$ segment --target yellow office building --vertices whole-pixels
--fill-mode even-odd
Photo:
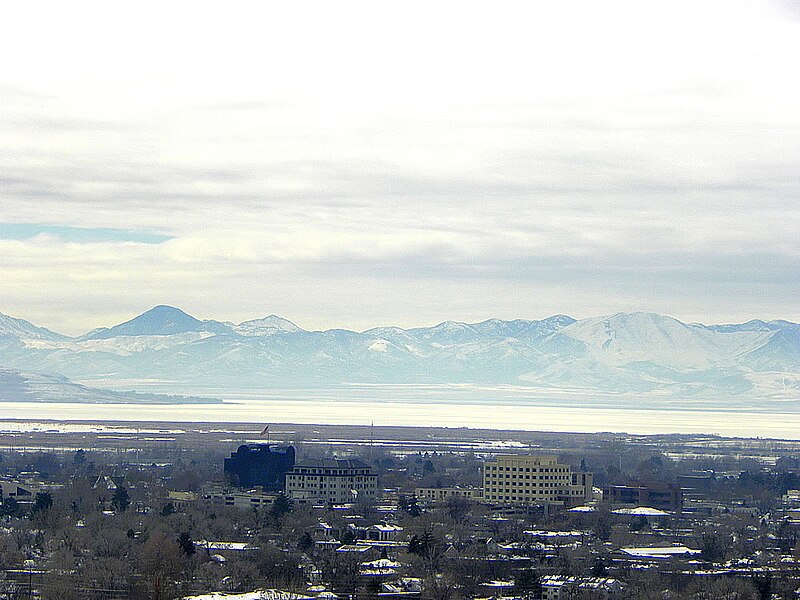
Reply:
[[[538,455],[499,455],[494,458],[484,461],[483,475],[484,501],[505,504],[529,504],[556,503],[570,505],[582,504],[592,499],[593,478],[591,473],[573,472],[568,465],[558,463],[556,456]]]

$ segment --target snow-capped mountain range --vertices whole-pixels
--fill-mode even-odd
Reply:
[[[85,381],[144,380],[174,384],[188,390],[334,385],[344,383],[465,383],[527,386],[544,390],[566,390],[576,393],[622,393],[655,394],[667,397],[737,397],[797,399],[800,394],[800,325],[786,321],[751,321],[741,324],[715,325],[687,324],[670,317],[648,313],[629,313],[579,320],[561,314],[541,320],[489,320],[476,323],[445,322],[433,327],[406,329],[388,326],[360,332],[345,330],[307,331],[276,315],[237,324],[195,318],[176,308],[160,305],[133,319],[109,328],[97,329],[78,337],[68,337],[0,313],[0,368],[58,376]]]

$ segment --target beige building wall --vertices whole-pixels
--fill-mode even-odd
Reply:
[[[377,497],[377,473],[363,462],[355,460],[324,460],[299,463],[286,475],[285,486],[286,495],[295,500],[315,500],[336,503],[345,503],[360,500],[371,500]]]
[[[578,504],[591,500],[593,479],[591,473],[573,473],[568,465],[558,463],[556,456],[542,455],[500,455],[484,462],[483,477],[484,499],[489,502],[516,504],[532,504],[546,502],[573,504]]]

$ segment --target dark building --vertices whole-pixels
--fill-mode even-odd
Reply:
[[[251,487],[260,486],[269,491],[284,491],[285,474],[293,468],[295,461],[295,450],[293,446],[272,446],[268,444],[243,444],[230,457],[224,460],[224,471],[226,479],[233,485],[244,487]]]
[[[603,500],[614,505],[645,506],[678,513],[682,512],[683,502],[683,492],[679,486],[670,484],[661,484],[639,485],[626,485],[612,486],[603,490]]]
[[[709,493],[714,485],[718,481],[714,471],[695,471],[686,474],[678,475],[677,480],[686,490],[689,493],[694,496],[703,495]]]

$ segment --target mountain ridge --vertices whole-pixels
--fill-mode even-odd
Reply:
[[[796,397],[800,391],[800,325],[784,320],[753,320],[739,324],[707,325],[682,322],[675,318],[648,312],[621,313],[578,320],[563,314],[536,320],[487,319],[473,323],[445,321],[430,327],[376,327],[359,332],[343,329],[308,331],[277,315],[235,323],[198,319],[177,308],[160,304],[125,322],[75,337],[62,336],[23,320],[0,315],[0,367],[58,375],[88,381],[107,379],[146,379],[206,388],[300,385],[316,386],[351,382],[374,383],[455,383],[520,385],[547,390],[577,390],[587,394],[596,392],[701,397],[736,394],[757,398]]]
[[[773,330],[785,327],[800,328],[800,324],[783,319],[775,319],[768,321],[753,319],[740,323],[706,324],[698,322],[685,323],[674,317],[657,313],[645,311],[620,312],[581,319],[576,319],[568,315],[560,313],[539,319],[525,319],[521,318],[511,319],[488,318],[481,321],[471,322],[451,320],[446,320],[430,326],[417,326],[406,328],[391,325],[383,326],[376,326],[360,331],[337,327],[320,330],[304,329],[289,320],[272,313],[264,317],[245,320],[237,324],[227,321],[219,321],[211,319],[202,320],[196,318],[179,308],[169,305],[157,305],[125,321],[110,327],[98,327],[78,336],[70,336],[37,326],[29,321],[0,312],[0,335],[4,334],[2,326],[4,320],[11,320],[65,339],[82,339],[95,332],[101,331],[108,332],[139,321],[150,315],[179,315],[198,325],[224,326],[233,330],[237,327],[271,321],[288,325],[289,330],[316,333],[331,331],[346,331],[365,334],[378,330],[389,329],[408,331],[442,328],[453,325],[475,327],[491,324],[500,324],[564,322],[568,325],[579,321],[600,320],[610,320],[617,317],[650,316],[673,320],[689,327],[698,327],[720,332],[754,330],[758,328]]]

